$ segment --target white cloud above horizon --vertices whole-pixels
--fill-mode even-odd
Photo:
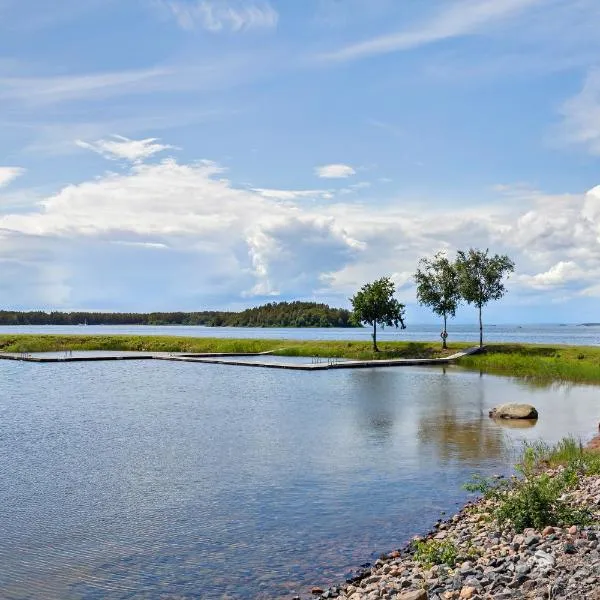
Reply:
[[[356,174],[356,170],[352,167],[348,165],[339,163],[331,164],[316,167],[315,172],[318,177],[328,179],[347,178]]]
[[[230,32],[239,32],[262,29],[266,30],[275,28],[278,24],[279,16],[277,11],[265,0],[259,2],[248,0],[161,0],[162,6],[166,8],[182,29],[190,31],[200,28],[211,33]]]
[[[18,167],[4,167],[0,166],[0,187],[6,186],[25,172],[25,169]]]
[[[76,140],[75,144],[83,149],[90,150],[110,160],[119,160],[121,159],[136,163],[140,162],[158,153],[171,149],[175,149],[175,146],[157,143],[160,138],[150,138],[139,140],[133,140],[123,136],[117,135],[113,135],[111,138],[98,140],[94,142],[87,142],[80,140]]]
[[[488,24],[507,19],[541,2],[540,0],[475,0],[455,0],[446,4],[443,9],[426,21],[410,29],[404,29],[395,33],[376,36],[361,42],[351,44],[334,51],[320,55],[318,59],[329,62],[340,62],[356,60],[376,55],[407,50],[444,40],[475,33]]]
[[[0,249],[5,263],[23,263],[22,248],[35,240],[35,247],[52,262],[44,269],[33,268],[26,271],[35,281],[26,284],[35,289],[50,285],[52,302],[47,295],[36,300],[56,307],[82,305],[106,305],[111,290],[129,298],[140,274],[135,274],[151,255],[159,279],[185,268],[203,264],[191,289],[184,282],[171,283],[170,295],[200,299],[207,288],[217,297],[225,293],[230,299],[281,297],[347,298],[357,287],[376,276],[394,274],[402,301],[415,302],[411,275],[419,258],[443,248],[452,251],[468,240],[470,245],[508,253],[517,263],[517,273],[511,284],[512,302],[526,302],[531,293],[540,290],[566,298],[600,295],[596,282],[600,277],[600,186],[584,194],[549,196],[535,190],[507,191],[511,200],[520,192],[518,200],[456,210],[413,207],[402,198],[389,198],[376,212],[358,202],[347,203],[341,190],[326,198],[310,190],[245,189],[224,176],[224,168],[211,161],[181,163],[171,158],[153,164],[133,163],[123,174],[110,173],[60,189],[56,194],[42,198],[30,211],[0,215]],[[160,285],[146,272],[145,286]],[[93,273],[86,268],[90,259],[98,263]],[[120,267],[118,275],[111,269],[116,260]],[[308,195],[315,201],[308,204],[301,201]]]

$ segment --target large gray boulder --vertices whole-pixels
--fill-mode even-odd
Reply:
[[[497,406],[489,412],[489,417],[496,419],[525,419],[530,420],[538,418],[538,413],[535,407],[529,404],[513,403],[508,403]]]

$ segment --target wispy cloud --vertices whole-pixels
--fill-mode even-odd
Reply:
[[[345,164],[330,164],[317,167],[315,171],[318,177],[323,178],[335,179],[336,178],[346,178],[356,174],[355,168]]]
[[[461,0],[454,2],[429,20],[419,26],[389,34],[379,36],[354,44],[349,45],[329,53],[319,56],[323,61],[338,62],[351,61],[371,56],[406,50],[448,39],[473,34],[491,23],[511,17],[524,10],[540,2],[541,0]]]
[[[123,159],[131,162],[138,163],[158,153],[174,148],[174,146],[157,143],[159,138],[150,138],[139,140],[133,140],[119,135],[115,135],[110,139],[104,139],[89,143],[81,140],[76,140],[75,144],[80,147],[86,149],[91,150],[110,160],[116,160]]]
[[[96,98],[114,95],[121,95],[127,92],[136,92],[147,91],[147,86],[173,73],[168,69],[152,68],[139,70],[76,75],[48,77],[0,77],[0,99],[16,100],[38,105],[70,100],[77,100],[92,97]]]
[[[0,187],[7,185],[26,171],[23,168],[15,167],[0,167]]]
[[[181,28],[188,30],[193,30],[200,28],[215,33],[227,31],[234,32],[247,31],[257,29],[271,29],[277,26],[279,16],[276,10],[267,2],[249,2],[238,0],[162,0],[162,5],[168,9]]]
[[[562,112],[564,119],[560,129],[560,138],[570,144],[580,145],[588,150],[591,154],[600,155],[600,69],[594,69],[588,75],[581,91],[575,96],[567,101],[562,108]]]

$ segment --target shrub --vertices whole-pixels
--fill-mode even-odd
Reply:
[[[572,438],[566,438],[553,448],[541,443],[526,446],[520,461],[516,466],[517,475],[507,480],[497,480],[474,476],[471,482],[464,487],[468,490],[480,492],[494,503],[493,516],[501,526],[510,523],[518,532],[530,527],[540,529],[548,525],[587,524],[592,520],[590,511],[572,506],[562,498],[564,493],[577,485],[580,472],[587,474],[593,470],[600,469],[600,455],[583,451]],[[558,464],[565,465],[559,473],[552,475],[543,471],[542,467]]]
[[[426,568],[430,568],[431,566],[444,564],[450,567],[454,567],[457,561],[459,554],[459,550],[452,540],[441,540],[429,539],[415,542],[416,551],[415,552],[414,559]]]

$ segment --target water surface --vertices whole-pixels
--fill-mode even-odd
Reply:
[[[453,510],[466,497],[460,485],[474,472],[493,473],[506,470],[514,445],[524,438],[554,440],[569,432],[589,438],[599,419],[597,388],[573,386],[534,388],[510,380],[452,369],[416,367],[328,371],[314,373],[160,361],[48,364],[0,361],[0,565],[0,597],[9,600],[181,599],[204,598],[273,598],[305,591],[308,585],[339,582],[350,569],[404,543],[410,536],[429,528],[442,511]],[[505,401],[531,401],[542,415],[534,429],[504,429],[486,417],[489,407]]]
[[[371,341],[371,328],[258,328],[183,326],[57,326],[0,326],[0,334],[82,334],[162,335],[197,337],[252,338],[275,339],[330,340]],[[600,345],[600,326],[563,325],[555,324],[527,325],[500,325],[486,324],[484,332],[485,342],[494,342],[587,345]],[[378,338],[382,341],[439,341],[440,327],[436,325],[409,324],[406,330],[387,328],[378,332]],[[479,343],[479,331],[477,325],[465,325],[451,323],[449,327],[450,341],[463,341]]]

